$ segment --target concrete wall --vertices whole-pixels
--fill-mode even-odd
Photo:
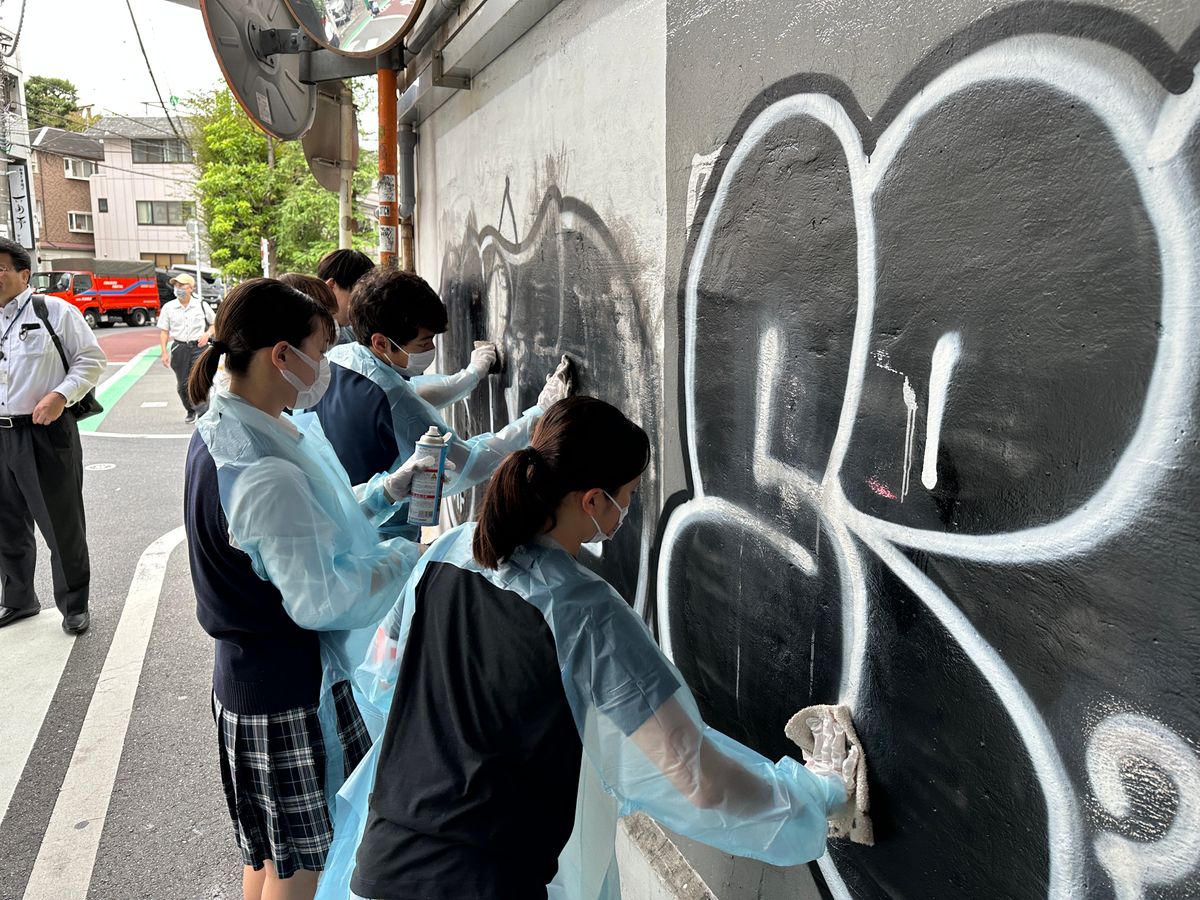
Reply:
[[[194,256],[194,243],[183,226],[138,225],[136,201],[155,200],[195,202],[196,168],[189,164],[133,164],[130,140],[111,135],[103,138],[105,158],[99,173],[92,178],[92,198],[95,229],[96,257],[103,259],[139,259],[141,253],[174,253]],[[98,212],[98,200],[108,199],[108,213]]]
[[[454,423],[469,433],[500,427],[535,401],[545,377],[565,352],[579,362],[581,389],[618,404],[657,437],[662,435],[664,200],[663,180],[665,39],[663,3],[561,3],[547,18],[421,126],[418,167],[418,269],[440,287],[452,312],[451,332],[443,344],[450,365],[464,364],[474,339],[486,336],[504,342],[507,371],[453,412]],[[654,524],[662,497],[660,452],[625,528],[595,563],[633,600],[646,604]],[[456,512],[467,515],[472,498],[467,496]]]
[[[1200,331],[1200,84],[1200,8],[1185,0],[1097,5],[670,0],[593,3],[567,0],[420,128],[419,267],[453,307],[448,363],[462,366],[472,337],[502,337],[510,369],[454,415],[467,431],[499,424],[536,395],[536,383],[562,350],[583,358],[584,389],[620,403],[657,435],[659,452],[643,505],[597,565],[646,611],[713,724],[773,757],[790,751],[781,727],[804,704],[840,700],[852,706],[871,761],[876,847],[835,846],[813,871],[824,894],[840,898],[1185,897],[1200,896],[1200,548],[1197,416]],[[776,896],[812,890],[807,870],[758,872],[757,884],[725,856],[684,845],[717,896]]]

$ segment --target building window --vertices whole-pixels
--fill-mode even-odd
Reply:
[[[109,211],[107,198],[99,198],[97,202],[98,202],[98,213],[106,213]]]
[[[96,163],[90,160],[75,159],[68,157],[63,157],[65,177],[70,179],[87,180],[98,171],[98,167]]]
[[[140,254],[140,260],[153,262],[156,268],[168,269],[169,268],[182,265],[188,262],[188,254],[162,253],[148,253],[144,252]]]
[[[177,139],[135,139],[131,141],[132,159],[133,163],[144,164],[173,163],[189,163],[193,160],[190,146],[184,141]]]
[[[194,217],[194,203],[185,201],[137,201],[137,221],[139,225],[183,226],[189,218]]]
[[[70,231],[84,233],[94,233],[92,214],[85,212],[78,212],[72,211],[68,213],[68,227]]]

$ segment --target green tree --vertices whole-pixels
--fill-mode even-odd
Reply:
[[[321,255],[337,247],[338,196],[319,187],[309,170],[300,143],[275,141],[269,149],[267,136],[253,124],[227,88],[193,98],[189,104],[191,140],[199,172],[198,190],[209,237],[212,264],[236,279],[261,275],[261,238],[274,240],[278,271],[313,272]],[[376,169],[375,153],[362,153],[354,179],[355,194],[362,197],[369,191]],[[355,247],[371,253],[376,245],[371,219],[359,215],[354,240]],[[274,166],[269,160],[273,150]]]
[[[25,83],[25,93],[28,123],[31,131],[44,126],[49,126],[74,131],[82,131],[96,119],[80,108],[77,88],[70,80],[60,78],[41,76],[30,76]]]

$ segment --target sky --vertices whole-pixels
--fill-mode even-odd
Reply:
[[[95,112],[129,115],[162,115],[134,30],[125,0],[26,0],[25,20],[18,49],[24,74],[66,78],[77,86],[82,102],[95,104]],[[210,46],[200,11],[165,0],[132,0],[132,7],[146,47],[147,56],[167,103],[172,94],[182,99],[191,93],[205,91],[224,81]],[[15,28],[22,0],[0,0],[0,20],[9,31]]]
[[[94,104],[93,113],[135,116],[163,114],[137,41],[126,0],[25,0],[26,12],[18,49],[24,76],[37,75],[69,79],[78,89],[82,104]],[[200,11],[168,0],[130,0],[150,64],[169,109],[171,96],[179,97],[181,106],[188,95],[208,90],[225,82],[212,51]],[[0,0],[0,23],[11,32],[16,26],[22,0]],[[360,113],[363,146],[373,146],[373,108]]]

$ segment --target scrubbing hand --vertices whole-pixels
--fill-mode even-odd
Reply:
[[[806,722],[814,737],[813,751],[802,750],[806,768],[815,774],[840,778],[845,786],[848,798],[852,798],[855,790],[858,749],[852,745],[848,747],[846,731],[829,711],[823,711],[821,715],[810,716]]]
[[[549,409],[553,404],[571,395],[573,389],[572,364],[568,356],[564,354],[558,367],[547,378],[546,383],[538,398],[537,405],[544,411]]]

